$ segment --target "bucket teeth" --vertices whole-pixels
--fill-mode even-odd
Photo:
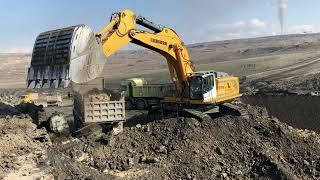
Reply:
[[[63,82],[61,87],[65,88],[69,86],[66,85],[69,85],[69,80],[67,76],[67,70],[68,69],[63,66],[59,67],[55,66],[55,67],[50,69],[49,67],[39,68],[30,67],[29,70],[27,82],[28,82],[28,88],[49,88],[47,87],[54,88],[54,87],[58,88],[60,83]],[[55,82],[53,81],[58,81],[55,86],[52,86],[52,82]]]
[[[35,88],[36,81],[28,81],[28,83],[27,88],[31,89]]]

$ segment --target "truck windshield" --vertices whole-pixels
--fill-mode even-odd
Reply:
[[[203,94],[202,81],[202,77],[191,77],[190,80],[190,99],[195,100],[202,100],[203,98]]]

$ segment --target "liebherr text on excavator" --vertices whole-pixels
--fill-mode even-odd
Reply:
[[[27,83],[29,88],[48,88],[67,87],[71,81],[78,83],[86,82],[95,78],[101,73],[107,57],[109,57],[130,42],[156,52],[164,56],[167,61],[171,79],[175,86],[175,92],[173,96],[164,98],[164,103],[170,104],[187,105],[194,107],[197,105],[211,105],[220,104],[232,100],[241,96],[239,89],[239,77],[230,76],[226,73],[213,71],[196,71],[191,61],[187,48],[175,31],[170,28],[161,26],[154,23],[141,16],[137,16],[130,10],[125,10],[113,14],[109,23],[99,32],[94,34],[88,26],[82,25],[75,26],[42,33],[37,37],[33,52],[31,65],[28,72]],[[137,25],[143,26],[147,31],[137,29]]]

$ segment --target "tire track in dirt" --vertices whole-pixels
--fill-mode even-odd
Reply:
[[[316,57],[311,57],[301,63],[296,64],[289,66],[277,69],[270,70],[258,73],[252,75],[248,75],[247,78],[251,80],[274,80],[283,78],[288,77],[292,77],[292,74],[288,74],[291,73],[293,71],[305,68],[313,65],[320,62],[320,56],[314,56]],[[300,75],[302,74],[297,74]]]

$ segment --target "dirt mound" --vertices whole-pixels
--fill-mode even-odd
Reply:
[[[298,178],[306,179],[311,178],[319,178],[320,174],[320,140],[319,135],[311,131],[296,130],[269,116],[265,109],[247,106],[250,118],[231,116],[222,117],[212,120],[205,120],[201,122],[192,118],[172,118],[148,123],[144,125],[139,124],[133,127],[126,127],[123,133],[115,137],[107,136],[95,142],[85,138],[57,147],[58,151],[68,158],[85,166],[94,168],[99,175],[104,174],[125,178],[151,178],[162,179],[166,178],[175,179],[190,179],[227,178],[231,179],[236,178],[244,179],[253,178],[289,179]]]
[[[37,164],[45,164],[45,151],[49,144],[50,146],[50,141],[48,135],[45,130],[41,129],[37,129],[36,125],[33,124],[31,118],[23,118],[19,117],[21,118],[0,119],[0,142],[1,146],[0,157],[0,178],[4,178],[8,173],[12,173],[8,176],[17,178],[22,175],[32,177],[31,175]],[[42,176],[40,173],[38,177]]]
[[[15,109],[21,114],[26,114],[30,116],[33,120],[33,121],[36,125],[40,125],[41,123],[42,122],[47,120],[47,118],[44,110],[42,105],[39,105],[39,106],[32,103],[21,103],[17,105],[16,104]]]
[[[95,88],[91,90],[86,93],[86,94],[84,95],[89,97],[91,101],[101,101],[105,100],[110,101],[110,100],[112,101],[119,100],[121,96],[121,94],[119,93],[117,93],[111,90],[107,89],[100,90],[96,88]]]
[[[306,76],[302,76],[288,80],[268,81],[261,81],[261,80],[249,82],[247,85],[246,83],[242,89],[242,93],[243,92],[250,95],[255,94],[265,94],[277,92],[281,92],[285,93],[294,94],[304,95],[309,94],[314,91],[320,91],[320,74],[318,73],[319,74],[314,74]]]
[[[254,106],[266,107],[270,115],[279,118],[280,121],[286,123],[294,128],[307,129],[313,130],[319,133],[320,131],[320,116],[319,112],[320,106],[320,97],[310,96],[287,95],[281,96],[273,96],[257,95],[255,96],[246,96],[242,97],[242,101]]]

